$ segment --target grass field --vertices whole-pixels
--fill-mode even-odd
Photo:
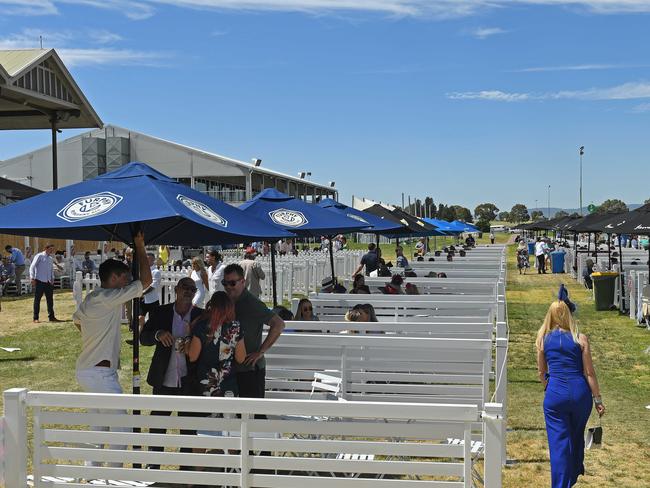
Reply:
[[[576,486],[592,487],[633,488],[650,486],[650,411],[644,408],[650,402],[650,356],[643,353],[650,343],[650,334],[616,312],[595,312],[590,295],[569,277],[562,275],[519,275],[514,264],[514,248],[509,251],[509,272],[507,296],[510,331],[509,368],[509,409],[508,458],[513,461],[504,471],[504,486],[513,488],[528,487],[535,488],[549,485],[549,463],[541,404],[543,399],[542,389],[537,379],[535,360],[534,337],[548,306],[562,281],[568,286],[572,299],[579,305],[578,316],[580,329],[590,337],[603,398],[608,410],[603,422],[605,443],[603,449],[587,451],[585,464],[587,473]],[[35,390],[79,391],[74,374],[76,360],[80,348],[79,333],[71,322],[33,324],[31,320],[32,297],[16,299],[4,297],[0,317],[0,346],[21,347],[21,352],[7,353],[0,350],[0,389],[23,387]],[[59,319],[69,319],[75,307],[70,291],[55,294],[55,308]],[[122,350],[120,378],[125,391],[131,391],[131,347],[124,344]],[[141,373],[146,377],[153,348],[142,347],[141,352]],[[387,259],[394,259],[394,245],[385,245]],[[143,381],[143,393],[150,393],[150,387]],[[507,240],[508,234],[497,235],[499,242]],[[129,334],[124,326],[123,339]]]

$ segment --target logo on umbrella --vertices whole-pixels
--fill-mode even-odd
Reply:
[[[110,192],[101,192],[95,194],[79,197],[72,200],[62,209],[56,215],[60,218],[68,222],[75,222],[103,215],[111,210],[123,200],[123,197]]]
[[[348,213],[347,216],[348,217],[367,224],[369,223],[366,220],[359,216],[351,213]]]
[[[283,226],[294,227],[299,227],[304,225],[308,223],[308,220],[302,212],[285,209],[279,209],[269,213],[271,220],[275,223]]]
[[[228,223],[226,220],[209,207],[202,203],[183,195],[179,194],[176,199],[190,210],[199,216],[222,227],[227,227]]]

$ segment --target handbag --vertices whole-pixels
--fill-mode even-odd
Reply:
[[[595,427],[588,428],[585,437],[585,449],[600,448],[602,447],[602,440],[603,432],[602,425],[602,421],[599,417],[599,425]]]

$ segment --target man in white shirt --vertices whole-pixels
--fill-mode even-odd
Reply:
[[[207,253],[206,258],[208,265],[207,269],[209,289],[209,298],[217,291],[224,291],[224,287],[221,283],[224,277],[224,273],[225,265],[221,256],[216,250],[212,250]]]
[[[121,338],[121,313],[123,304],[142,295],[143,288],[150,287],[152,280],[151,273],[145,251],[143,234],[139,233],[134,239],[139,266],[140,279],[129,283],[131,276],[127,265],[118,260],[108,259],[99,266],[100,287],[87,294],[81,305],[73,315],[73,321],[81,332],[82,346],[76,365],[76,377],[83,391],[98,393],[122,393],[117,372],[119,365]],[[119,413],[114,410],[98,410],[99,413]],[[116,449],[123,449],[125,446],[112,446]],[[95,430],[107,430],[104,426]],[[96,461],[89,465],[99,465]]]
[[[53,300],[54,280],[54,262],[52,257],[55,251],[54,245],[47,243],[43,252],[36,254],[31,262],[29,272],[32,285],[35,289],[35,293],[33,307],[33,319],[34,323],[39,323],[40,303],[44,294],[47,302],[48,317],[50,322],[61,322],[55,316]]]
[[[160,302],[160,297],[162,274],[155,264],[155,254],[148,252],[147,257],[150,268],[152,279],[152,284],[143,292],[143,302],[140,311],[143,318],[149,312],[159,306]]]
[[[545,255],[547,246],[545,242],[538,237],[535,244],[535,253],[537,264],[537,268],[538,274],[546,274],[545,263]]]

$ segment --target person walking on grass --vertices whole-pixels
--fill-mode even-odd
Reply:
[[[606,412],[593,364],[589,340],[584,334],[579,333],[568,305],[562,299],[551,303],[543,323],[537,334],[536,342],[538,371],[540,380],[544,386],[545,394],[543,405],[550,455],[552,488],[570,488],[576,483],[579,475],[584,475],[584,431],[592,409],[592,401],[600,417]]]
[[[53,296],[54,284],[54,264],[53,257],[55,250],[54,245],[48,243],[42,252],[38,253],[31,262],[29,273],[30,273],[30,279],[35,291],[33,306],[33,319],[34,323],[39,323],[40,307],[41,299],[45,294],[48,313],[48,318],[50,322],[61,322],[55,317]]]

